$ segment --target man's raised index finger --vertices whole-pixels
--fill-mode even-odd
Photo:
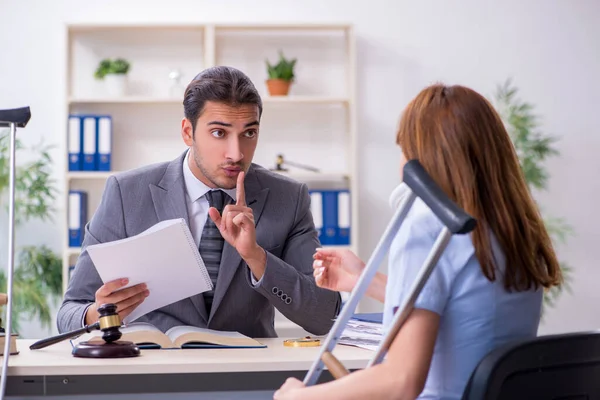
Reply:
[[[244,171],[240,171],[237,178],[236,193],[236,205],[240,205],[245,206],[246,204],[245,198],[244,177],[245,174]]]

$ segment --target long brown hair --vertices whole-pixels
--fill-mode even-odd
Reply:
[[[547,288],[562,283],[562,274],[549,236],[539,212],[526,183],[513,145],[501,119],[492,106],[483,96],[466,87],[436,84],[422,90],[403,112],[397,136],[397,142],[407,160],[418,159],[425,169],[451,199],[477,219],[477,226],[472,235],[476,256],[480,263],[483,274],[491,281],[497,279],[489,232],[494,233],[504,253],[506,260],[504,283],[506,289],[526,290],[540,285]]]

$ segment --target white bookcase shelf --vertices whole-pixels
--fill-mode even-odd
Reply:
[[[99,104],[122,104],[126,103],[137,104],[156,104],[167,103],[182,104],[182,99],[180,98],[131,96],[126,97],[104,98],[72,98],[68,101],[70,105]],[[349,98],[329,96],[316,96],[301,95],[297,96],[261,96],[264,104],[324,104],[341,105],[346,106],[349,102]]]
[[[147,104],[176,103],[182,104],[182,98],[156,97],[132,96],[127,96],[125,97],[117,97],[91,98],[93,97],[85,98],[72,98],[68,101],[70,105],[99,104],[122,104],[126,103],[137,104]]]
[[[110,176],[118,172],[118,171],[103,172],[99,171],[71,171],[66,174],[67,180],[73,181],[71,180],[105,180]]]
[[[293,167],[283,174],[297,180],[318,185],[329,182],[344,182],[351,194],[351,245],[346,247],[355,251],[358,235],[358,203],[356,135],[356,48],[353,27],[349,24],[78,24],[66,26],[67,69],[65,91],[65,118],[61,127],[66,141],[68,114],[110,114],[113,121],[112,172],[65,171],[65,194],[72,190],[88,191],[88,221],[99,204],[106,179],[114,173],[152,163],[172,160],[186,149],[180,137],[180,122],[183,115],[183,91],[188,82],[200,71],[213,65],[228,65],[241,69],[251,78],[262,96],[264,107],[259,143],[253,161],[267,168],[274,167],[277,154],[283,154],[287,160],[320,168],[322,173],[307,172]],[[129,89],[127,95],[120,97],[110,96],[102,82],[93,77],[100,59],[124,57],[131,63],[128,79]],[[267,91],[265,59],[276,63],[280,49],[287,58],[297,58],[295,80],[288,96],[270,96]],[[64,220],[63,288],[66,289],[70,266],[75,264],[81,249],[68,247],[68,211]],[[182,75],[179,87],[174,89],[168,74],[177,68]],[[65,160],[68,153],[65,145]]]
[[[352,24],[338,23],[327,24],[311,23],[293,24],[295,23],[285,24],[281,24],[273,23],[271,24],[265,23],[259,24],[219,24],[214,27],[222,31],[230,30],[245,31],[243,32],[255,30],[263,32],[272,30],[289,31],[309,31],[313,32],[320,31],[348,31],[352,29]]]

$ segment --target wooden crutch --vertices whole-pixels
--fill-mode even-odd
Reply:
[[[402,199],[392,219],[376,247],[343,309],[322,345],[320,353],[308,372],[304,380],[306,386],[315,385],[325,365],[334,378],[338,379],[350,373],[332,353],[335,346],[340,338],[347,323],[353,315],[359,301],[363,296],[376,273],[381,262],[414,202],[417,196],[423,201],[440,220],[444,226],[420,270],[406,297],[393,318],[390,328],[377,348],[374,355],[368,364],[367,368],[379,363],[382,361],[401,327],[412,311],[415,302],[444,251],[453,234],[466,234],[472,231],[476,225],[476,220],[459,207],[447,196],[433,180],[417,160],[413,159],[407,162],[403,169],[403,180],[407,187],[407,193]]]

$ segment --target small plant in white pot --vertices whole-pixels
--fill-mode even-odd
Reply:
[[[130,64],[126,59],[118,58],[113,60],[107,59],[102,60],[95,72],[95,78],[106,81],[106,88],[109,95],[114,96],[122,96],[126,94],[127,88],[127,74],[130,68]]]

